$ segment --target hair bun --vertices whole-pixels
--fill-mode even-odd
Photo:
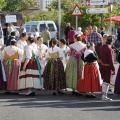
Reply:
[[[32,37],[28,37],[28,42],[29,40],[31,44],[32,43],[34,42],[34,38]]]

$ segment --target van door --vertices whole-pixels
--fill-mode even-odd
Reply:
[[[40,24],[39,29],[40,35],[42,31],[45,30],[46,26],[46,24],[42,23],[44,24]]]
[[[55,38],[56,36],[56,32],[55,27],[53,23],[48,23],[47,25],[51,34],[51,38]]]

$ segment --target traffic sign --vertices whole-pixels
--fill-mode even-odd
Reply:
[[[86,5],[89,6],[104,5],[108,5],[108,0],[86,0]]]
[[[86,13],[89,14],[95,14],[104,13],[108,13],[108,8],[88,8],[87,10],[86,8]]]
[[[18,22],[17,21],[16,15],[6,15],[5,18],[6,19],[6,23]]]
[[[77,3],[73,10],[71,15],[74,16],[81,16],[82,14],[82,13],[79,6],[78,7]]]

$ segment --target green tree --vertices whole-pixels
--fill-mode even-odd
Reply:
[[[0,12],[2,9],[3,8],[7,5],[6,4],[5,0],[0,0]]]
[[[35,4],[34,0],[5,0],[6,2],[6,8],[5,6],[3,10],[10,12],[18,12],[24,10],[25,10],[32,7],[32,8],[35,7],[36,2]]]

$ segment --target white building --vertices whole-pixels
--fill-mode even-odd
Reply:
[[[48,5],[52,2],[50,1],[54,1],[52,0],[39,0],[40,4],[40,9],[43,10],[47,10]]]

